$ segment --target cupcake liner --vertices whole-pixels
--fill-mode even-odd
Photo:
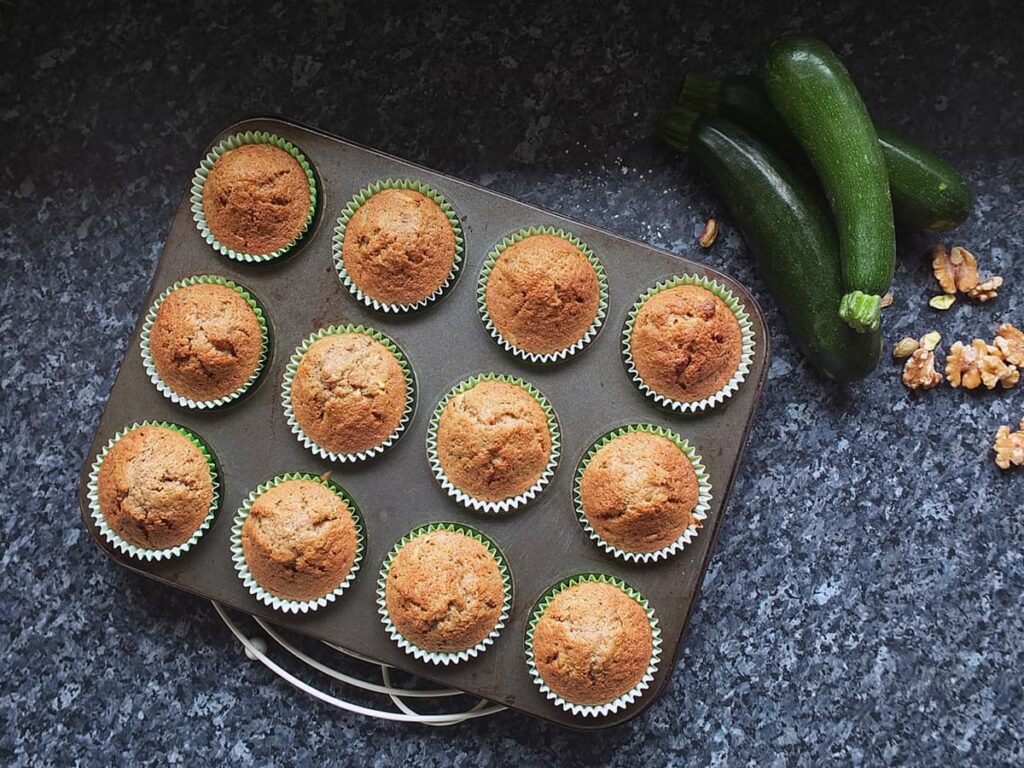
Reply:
[[[410,364],[401,349],[387,336],[375,329],[366,326],[349,324],[342,326],[331,326],[318,330],[305,339],[296,349],[290,359],[285,371],[281,396],[287,422],[301,443],[319,457],[343,463],[361,461],[380,454],[397,442],[407,427],[413,411],[416,393],[415,380]],[[341,454],[329,451],[318,444],[305,434],[294,415],[291,397],[292,383],[301,359],[314,342],[329,335],[359,333],[367,335],[381,343],[397,358],[405,375],[407,390],[406,406],[398,425],[389,437],[377,446],[358,452]]]
[[[584,530],[593,541],[606,552],[627,562],[646,563],[666,559],[680,551],[697,536],[702,522],[706,519],[710,507],[712,487],[706,470],[699,455],[689,442],[672,431],[650,424],[636,424],[625,426],[609,432],[592,445],[578,466],[573,485],[573,501],[577,517]],[[653,552],[634,552],[623,550],[607,542],[594,530],[584,512],[581,495],[581,486],[583,474],[592,459],[600,449],[615,439],[633,432],[644,432],[664,437],[672,441],[687,457],[694,469],[698,483],[698,501],[691,514],[695,522],[686,528],[679,538],[667,546]]]
[[[659,623],[650,604],[643,595],[619,579],[600,573],[585,573],[563,580],[552,587],[538,600],[528,624],[525,644],[527,664],[532,678],[546,698],[571,714],[586,717],[596,717],[610,714],[625,708],[637,700],[650,685],[659,665],[662,641]],[[534,633],[537,623],[555,596],[566,589],[587,581],[608,583],[620,589],[644,608],[650,623],[652,634],[652,653],[648,668],[641,680],[630,690],[611,701],[600,705],[586,705],[574,703],[562,698],[547,686],[537,668],[533,648]]]
[[[427,449],[428,461],[435,476],[442,487],[451,497],[468,508],[484,513],[493,514],[511,511],[529,502],[548,484],[557,466],[560,453],[560,432],[553,408],[541,392],[521,378],[489,373],[468,378],[452,388],[438,404],[428,426],[427,437]],[[447,476],[441,465],[437,445],[437,433],[442,412],[451,399],[485,381],[497,381],[515,385],[523,389],[535,399],[545,412],[551,436],[551,450],[548,464],[535,484],[526,491],[513,497],[492,501],[478,499],[456,487]]]
[[[753,326],[743,305],[728,288],[714,280],[693,274],[684,274],[658,283],[640,296],[629,312],[623,331],[623,357],[629,375],[639,390],[661,406],[682,413],[703,411],[719,404],[736,392],[750,370],[755,346]],[[643,304],[660,291],[681,285],[695,285],[705,288],[723,300],[736,317],[741,329],[741,358],[737,369],[729,381],[719,390],[711,395],[696,401],[679,401],[657,393],[644,382],[636,369],[631,350],[631,337],[636,317]]]
[[[337,221],[332,240],[333,261],[341,282],[355,298],[373,309],[387,313],[403,313],[421,309],[438,300],[456,281],[461,269],[464,258],[464,237],[461,224],[451,204],[438,192],[425,184],[409,179],[396,180],[388,178],[369,185],[358,192],[342,211]],[[343,251],[344,239],[348,224],[355,213],[370,197],[383,189],[407,189],[417,191],[438,204],[449,220],[455,235],[455,253],[452,267],[446,280],[430,295],[416,302],[400,304],[382,302],[364,293],[355,283],[345,268]]]
[[[255,383],[264,369],[269,349],[269,327],[262,307],[244,287],[226,278],[213,275],[200,275],[178,281],[161,293],[148,312],[143,325],[140,340],[141,354],[144,367],[150,379],[159,392],[176,404],[191,409],[209,409],[218,407],[234,401],[251,388]],[[151,353],[151,332],[160,307],[166,298],[178,289],[197,284],[209,284],[226,286],[240,294],[254,310],[261,328],[262,336],[262,351],[256,367],[252,374],[241,387],[229,394],[212,400],[198,401],[177,393],[160,377]]]
[[[551,363],[561,361],[585,348],[599,333],[607,313],[609,292],[607,277],[603,266],[588,246],[569,232],[549,226],[526,228],[506,237],[488,253],[480,274],[477,291],[478,312],[487,330],[499,346],[519,358],[532,363]],[[523,350],[505,338],[496,327],[489,313],[486,302],[486,288],[491,274],[499,258],[508,247],[529,237],[541,234],[553,235],[562,238],[580,250],[595,270],[599,284],[599,302],[597,315],[588,330],[579,340],[565,348],[549,353],[536,353]]]
[[[492,645],[504,627],[510,615],[512,596],[511,575],[501,552],[489,538],[475,529],[465,525],[452,523],[434,523],[418,527],[402,538],[390,551],[383,562],[378,581],[377,598],[378,612],[389,636],[403,650],[417,659],[433,664],[447,665],[454,664],[476,657]],[[484,544],[496,559],[504,583],[504,602],[497,624],[488,636],[472,647],[458,652],[431,652],[417,646],[406,639],[392,623],[386,604],[386,582],[392,562],[402,547],[417,537],[438,530],[462,533]]]
[[[99,452],[92,466],[87,487],[87,496],[92,518],[102,537],[118,551],[136,559],[151,561],[170,559],[184,554],[198,541],[214,520],[220,501],[220,483],[219,472],[214,458],[204,442],[195,434],[182,426],[168,422],[147,420],[136,422],[117,433]],[[149,549],[128,542],[110,528],[100,508],[98,485],[101,466],[111,448],[128,433],[145,426],[163,427],[174,431],[185,437],[201,451],[211,472],[212,496],[209,511],[206,517],[186,542],[170,548],[160,549]]]
[[[303,237],[309,229],[316,211],[318,191],[311,165],[303,153],[292,143],[272,133],[261,131],[248,131],[233,135],[219,142],[207,155],[196,170],[193,178],[190,199],[193,218],[202,237],[214,250],[232,259],[244,262],[259,263],[271,261],[290,251]],[[245,144],[270,144],[286,151],[297,160],[308,178],[310,194],[310,205],[305,222],[298,235],[283,247],[270,253],[256,254],[238,252],[219,242],[208,226],[202,200],[204,186],[208,176],[217,160],[226,152]]]
[[[362,516],[357,505],[349,493],[339,485],[324,477],[308,473],[284,473],[256,487],[243,502],[234,519],[230,541],[230,549],[236,571],[251,595],[266,605],[286,613],[307,613],[325,607],[339,598],[354,580],[361,564],[365,549],[365,533]],[[323,485],[345,501],[351,511],[356,529],[356,551],[352,566],[343,582],[331,592],[315,599],[302,601],[283,598],[273,594],[261,586],[252,575],[246,562],[241,539],[242,528],[256,500],[267,491],[289,480],[305,480]]]

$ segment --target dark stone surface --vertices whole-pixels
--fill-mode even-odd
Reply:
[[[941,316],[924,306],[934,287],[923,254],[936,238],[901,236],[895,305],[887,314],[886,341],[936,328],[950,341],[988,335],[999,321],[1024,322],[1024,99],[1024,21],[1015,3],[809,4],[789,16],[740,0],[673,7],[581,2],[404,11],[379,3],[275,3],[265,15],[221,3],[113,5],[89,2],[0,7],[0,383],[2,387],[2,636],[0,760],[6,764],[203,764],[367,762],[371,764],[662,764],[1019,764],[1024,758],[1024,473],[1000,473],[991,460],[995,427],[1024,417],[1024,387],[997,394],[942,390],[908,395],[888,360],[865,382],[844,392],[814,379],[796,353],[740,239],[723,215],[723,236],[703,259],[748,283],[767,310],[776,353],[756,428],[684,651],[665,696],[632,725],[598,735],[576,735],[510,713],[440,732],[342,715],[289,688],[246,658],[206,603],[156,586],[111,564],[83,531],[74,497],[78,474],[175,207],[207,139],[234,119],[254,113],[278,113],[676,252],[692,254],[701,222],[720,208],[711,194],[651,138],[653,121],[686,68],[722,73],[756,67],[769,37],[788,28],[820,33],[842,54],[877,119],[921,139],[964,171],[977,195],[977,211],[955,236],[1007,282],[998,300],[981,307],[961,302]]]

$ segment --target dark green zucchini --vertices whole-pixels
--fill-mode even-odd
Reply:
[[[881,336],[879,330],[857,333],[841,320],[837,311],[844,292],[836,234],[829,217],[815,195],[778,154],[750,132],[721,116],[712,114],[701,117],[694,126],[688,142],[692,162],[719,194],[756,258],[762,274],[776,298],[796,342],[811,366],[828,378],[845,381],[862,378],[877,366],[881,350]]]
[[[973,208],[973,197],[965,180],[954,168],[937,156],[896,133],[883,128],[876,128],[880,145],[887,167],[894,214],[898,225],[915,230],[945,231],[959,226],[970,214]]]
[[[972,194],[963,177],[947,163],[929,151],[897,133],[875,126],[888,175],[896,226],[914,230],[942,231],[956,228],[969,216],[973,206]],[[693,120],[699,113],[713,111],[719,112],[762,138],[802,175],[811,175],[813,171],[801,145],[776,112],[758,78],[746,75],[731,75],[717,81],[698,74],[689,74],[684,80],[673,120]]]
[[[838,230],[840,257],[846,290],[839,307],[840,316],[857,332],[875,331],[880,325],[881,297],[890,287],[895,265],[895,243],[893,217],[887,170],[874,126],[852,78],[829,47],[818,39],[800,36],[786,36],[776,39],[769,48],[765,69],[765,88],[774,107],[804,149],[826,192]]]

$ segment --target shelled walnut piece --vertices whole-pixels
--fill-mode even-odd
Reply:
[[[938,385],[943,379],[942,375],[935,370],[935,360],[933,351],[924,346],[920,346],[907,360],[902,377],[903,382],[909,389],[929,389]]]
[[[933,273],[946,295],[953,295],[959,292],[965,294],[970,298],[983,303],[995,298],[1004,280],[999,276],[992,276],[981,282],[976,258],[970,251],[955,245],[950,252],[941,244],[934,247],[932,253],[932,263]]]
[[[1024,418],[1020,423],[1018,431],[1012,433],[1009,426],[1003,425],[997,431],[993,447],[996,454],[995,463],[1002,469],[1009,469],[1011,465],[1020,466],[1024,465]]]
[[[993,389],[1000,384],[1005,390],[1013,387],[1020,380],[1020,373],[1016,366],[1007,363],[996,346],[990,345],[981,339],[974,339],[968,347],[959,341],[953,344],[947,356],[945,371],[951,386],[955,388],[975,389],[983,383],[987,389]]]
[[[996,329],[996,337],[993,343],[1007,363],[1020,367],[1024,367],[1024,333],[1009,323],[1003,323]]]

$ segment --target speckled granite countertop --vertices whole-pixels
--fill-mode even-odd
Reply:
[[[124,11],[91,1],[20,10],[0,6],[0,272],[0,381],[2,385],[2,665],[0,673],[0,762],[7,764],[322,764],[361,761],[373,764],[755,764],[1019,764],[1024,758],[1024,473],[999,473],[989,449],[996,427],[1024,417],[1024,387],[1002,395],[941,390],[909,395],[889,362],[861,385],[842,392],[810,377],[728,218],[718,245],[700,258],[749,284],[768,313],[775,353],[761,411],[683,653],[664,697],[631,725],[594,736],[565,732],[510,713],[440,732],[342,715],[288,688],[245,657],[208,605],[130,574],[109,561],[82,530],[74,495],[77,477],[173,213],[202,147],[221,127],[247,114],[276,112],[675,252],[692,254],[701,222],[720,208],[704,186],[651,138],[653,120],[685,68],[723,72],[754,67],[770,36],[788,28],[820,33],[838,46],[877,118],[937,148],[967,175],[978,197],[977,212],[956,236],[1007,282],[998,300],[982,307],[959,304],[943,316],[928,310],[930,237],[903,236],[887,340],[937,327],[949,340],[989,334],[998,321],[1024,322],[1024,21],[1013,3],[938,3],[914,12],[894,3],[807,4],[798,16],[781,17],[744,0],[630,11],[625,2],[598,12],[589,1],[447,12],[430,5],[402,16],[382,4],[273,5],[273,21],[215,4],[178,5],[137,2]]]

